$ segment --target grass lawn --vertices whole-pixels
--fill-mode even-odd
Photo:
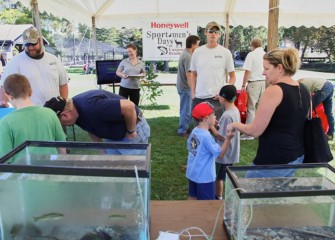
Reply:
[[[183,200],[187,198],[188,184],[185,173],[182,169],[182,165],[186,164],[187,160],[186,138],[177,136],[177,132],[179,121],[178,115],[179,107],[179,97],[174,86],[170,86],[162,87],[164,94],[157,99],[157,106],[153,107],[142,107],[145,116],[151,128],[151,135],[150,142],[152,146],[151,158],[151,200]],[[241,141],[240,163],[237,165],[250,165],[255,155],[258,143],[256,139],[251,141]],[[90,141],[87,133],[83,131],[79,128],[75,126],[77,141]],[[83,81],[91,84],[94,88],[94,79],[89,80],[80,80],[82,84],[78,84],[80,88],[76,89],[74,81],[70,89],[73,93],[83,91]],[[331,141],[330,146],[335,157],[335,143]],[[73,140],[72,132],[69,128],[68,133],[69,140]],[[330,163],[335,167],[335,160]],[[71,79],[75,78],[71,75]]]

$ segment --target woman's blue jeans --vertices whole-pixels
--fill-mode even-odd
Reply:
[[[281,177],[292,177],[297,170],[297,168],[286,168],[284,169],[263,170],[251,170],[247,171],[246,176],[246,178],[262,178]],[[292,165],[299,164],[303,163],[304,157],[304,155],[302,155],[295,160],[291,162],[288,163],[288,165]],[[256,165],[252,163],[252,167]]]

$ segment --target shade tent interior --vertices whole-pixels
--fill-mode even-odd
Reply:
[[[92,22],[92,17],[95,18],[96,26],[102,28],[116,27],[119,28],[124,27],[128,28],[132,27],[141,28],[144,22],[154,20],[169,21],[179,19],[193,21],[199,26],[205,26],[209,21],[214,20],[220,23],[224,26],[226,21],[227,14],[229,14],[229,24],[233,26],[241,25],[246,26],[250,25],[255,27],[268,25],[269,4],[271,0],[258,0],[256,1],[244,0],[157,0],[55,0],[37,0],[40,12],[44,11],[77,22],[84,23],[90,26]],[[335,24],[335,0],[276,0],[279,4],[279,26],[289,27],[292,26],[331,26]],[[20,0],[25,6],[30,7],[31,0]]]
[[[38,3],[38,8],[40,12],[46,11],[60,17],[63,17],[71,21],[88,25],[93,27],[106,28],[112,27],[141,28],[146,23],[150,21],[176,21],[180,20],[193,22],[199,26],[204,26],[210,21],[216,21],[223,26],[264,26],[268,27],[269,34],[268,35],[268,48],[271,49],[271,43],[272,39],[277,39],[278,26],[282,26],[286,27],[303,25],[307,27],[331,26],[335,24],[335,0],[259,0],[255,1],[243,0],[168,0],[70,0],[18,0],[27,7],[37,6],[31,3]]]

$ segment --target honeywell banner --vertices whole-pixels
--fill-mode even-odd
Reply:
[[[165,22],[160,22],[152,21],[148,23],[143,28],[142,36],[143,40],[143,59],[146,60],[178,60],[179,56],[186,46],[185,47],[186,38],[190,35],[197,35],[197,29],[196,25],[191,23],[187,21]]]

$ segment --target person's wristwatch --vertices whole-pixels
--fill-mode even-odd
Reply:
[[[127,130],[128,135],[129,134],[132,134],[136,131],[134,130]]]

